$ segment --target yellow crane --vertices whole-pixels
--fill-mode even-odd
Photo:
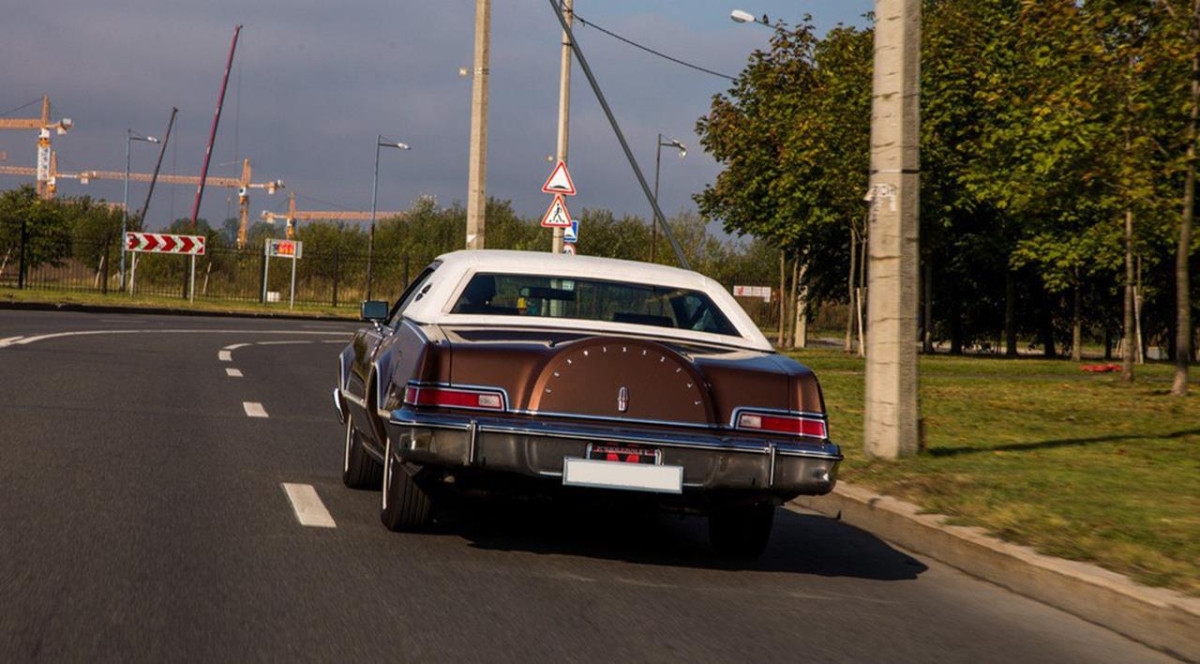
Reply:
[[[294,232],[295,222],[301,220],[360,221],[368,221],[372,218],[370,211],[329,211],[297,210],[295,204],[295,194],[293,191],[289,196],[288,212],[284,213],[277,213],[266,211],[261,212],[261,218],[272,224],[276,219],[282,219],[286,221],[287,239],[294,239]],[[375,215],[376,219],[380,219],[403,215],[403,212],[395,211],[376,211]]]
[[[73,125],[71,118],[63,118],[56,122],[50,122],[50,103],[47,94],[42,97],[42,110],[39,118],[0,118],[0,129],[27,130],[38,130],[37,168],[32,174],[36,176],[36,189],[39,196],[44,199],[53,198],[56,188],[52,167],[51,130],[60,135],[66,133]]]
[[[285,187],[283,180],[276,180],[258,183],[252,181],[252,168],[247,158],[243,162],[241,177],[209,176],[206,180],[206,186],[213,186],[238,189],[239,215],[238,246],[245,246],[249,213],[249,198],[248,194],[250,189],[265,189],[269,195]],[[92,179],[122,180],[126,175],[124,171],[90,170],[73,173],[58,173],[56,155],[52,153],[48,170],[52,181],[58,177],[77,180],[82,184],[88,184]],[[159,173],[157,181],[164,184],[187,185],[196,186],[199,182],[199,176],[163,174]],[[19,175],[34,175],[38,172],[30,167],[0,166],[0,174]],[[151,173],[131,173],[128,179],[138,182],[150,182],[153,177]]]

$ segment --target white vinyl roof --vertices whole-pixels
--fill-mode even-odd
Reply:
[[[439,256],[440,265],[431,280],[430,287],[423,297],[409,305],[403,315],[415,322],[433,324],[547,328],[618,333],[645,334],[728,345],[771,352],[771,345],[733,297],[721,284],[696,272],[653,264],[615,259],[524,251],[494,250],[462,250]],[[707,332],[642,325],[633,323],[555,318],[448,313],[472,275],[480,272],[542,275],[552,277],[596,279],[690,289],[704,293],[716,304],[738,331],[740,336],[722,335]]]

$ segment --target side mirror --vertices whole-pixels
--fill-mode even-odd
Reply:
[[[361,304],[361,320],[368,321],[379,324],[387,319],[389,311],[389,304],[385,301],[381,301],[373,300],[371,301],[363,301]]]

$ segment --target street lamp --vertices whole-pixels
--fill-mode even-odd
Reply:
[[[765,14],[760,18],[756,17],[748,12],[738,9],[736,9],[731,12],[730,17],[734,22],[741,23],[758,23],[767,27],[771,27],[768,16]]]
[[[120,274],[119,283],[122,290],[125,286],[125,260],[126,248],[125,235],[127,231],[128,209],[128,195],[130,172],[130,146],[133,141],[140,141],[155,144],[160,142],[156,137],[135,135],[132,129],[127,129],[127,134],[125,168],[123,190],[122,219],[120,266]]]
[[[654,197],[656,202],[658,201],[659,183],[661,160],[661,151],[662,147],[669,147],[677,149],[679,158],[682,159],[687,155],[687,147],[677,139],[670,139],[664,142],[662,134],[660,132],[657,137],[655,182],[654,187]],[[655,262],[656,256],[657,226],[652,212],[652,227],[651,262]]]
[[[370,300],[372,293],[372,270],[376,212],[377,208],[377,196],[380,147],[389,147],[407,151],[411,147],[405,143],[385,141],[383,135],[377,135],[372,198],[370,222],[368,252],[366,300]]]

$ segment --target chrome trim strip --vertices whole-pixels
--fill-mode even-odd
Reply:
[[[777,447],[775,443],[771,443],[769,446],[769,467],[768,471],[769,475],[768,480],[768,487],[773,488],[775,484],[776,468]]]
[[[764,408],[749,406],[740,406],[734,408],[731,414],[729,428],[736,429],[739,416],[744,412],[761,413],[776,415],[785,415],[795,417],[808,417],[815,418],[827,421],[827,415],[824,413],[783,409]]]
[[[471,432],[473,423],[477,433],[497,433],[591,441],[598,440],[646,444],[662,447],[761,454],[782,454],[788,456],[841,461],[843,457],[840,453],[819,448],[837,448],[833,443],[798,443],[794,446],[780,447],[777,442],[749,439],[738,440],[710,437],[702,438],[658,432],[616,431],[602,427],[586,428],[539,423],[508,423],[496,420],[485,421],[471,420],[466,422],[452,415],[415,413],[411,410],[399,409],[392,412],[388,424],[404,427],[416,427]]]
[[[475,465],[477,454],[477,440],[479,427],[476,420],[471,420],[468,425],[469,429],[468,461],[467,465],[471,466]]]
[[[514,414],[538,417],[551,417],[569,419],[592,420],[599,420],[632,424],[646,424],[709,430],[726,430],[723,426],[706,423],[702,424],[664,420],[627,418],[611,416],[591,415],[522,409],[518,410],[507,411]]]
[[[377,410],[383,410],[386,403],[386,396],[384,388],[380,381],[382,364],[380,360],[375,360],[372,364],[374,378],[376,382],[376,402],[375,406]],[[369,384],[367,389],[369,393]]]
[[[366,401],[355,396],[345,389],[341,389],[342,398],[357,406],[364,409],[366,408]]]
[[[506,389],[498,387],[478,385],[460,384],[445,382],[423,381],[411,380],[406,383],[406,388],[411,387],[419,390],[423,388],[444,388],[468,392],[501,393],[503,400],[502,407],[498,409],[475,408],[462,406],[439,405],[435,406],[421,406],[417,404],[410,404],[419,407],[430,407],[469,410],[487,412],[509,412],[508,407],[511,402]],[[403,400],[404,404],[409,404],[408,400]]]
[[[341,388],[334,388],[332,392],[333,400],[339,423],[345,424],[346,420],[346,415],[343,408],[340,397]]]

